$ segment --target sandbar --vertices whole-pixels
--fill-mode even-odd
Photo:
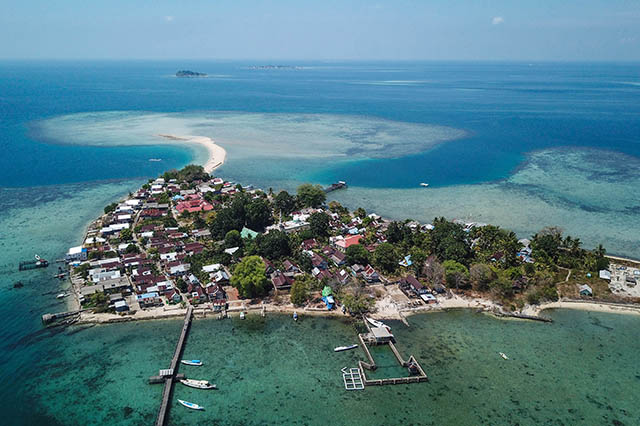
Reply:
[[[197,144],[207,149],[209,156],[205,164],[203,165],[205,172],[212,173],[214,170],[223,165],[226,158],[226,150],[219,145],[211,138],[204,136],[197,136],[187,135],[183,136],[168,134],[160,134],[156,136],[173,141],[181,141],[187,143]]]

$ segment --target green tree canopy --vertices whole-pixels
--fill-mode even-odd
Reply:
[[[430,232],[430,240],[429,242],[431,250],[440,260],[453,260],[459,263],[466,264],[471,259],[472,255],[469,242],[467,240],[467,235],[462,226],[452,222],[447,221],[444,217],[434,219],[433,226],[435,227]]]
[[[104,207],[104,213],[106,214],[114,212],[117,207],[118,204],[114,202]]]
[[[393,245],[389,243],[381,243],[375,250],[373,256],[374,264],[381,269],[387,272],[393,272],[397,268],[398,262],[398,256],[395,249]]]
[[[314,185],[307,183],[299,186],[297,190],[297,198],[300,203],[305,207],[313,207],[315,208],[320,206],[324,203],[326,199],[326,195],[321,185]]]
[[[267,234],[261,234],[256,237],[256,244],[258,249],[258,253],[269,260],[277,260],[287,256],[291,255],[291,250],[288,236],[285,232],[272,230]]]
[[[245,206],[246,214],[246,226],[251,229],[260,231],[272,223],[272,218],[271,207],[268,201],[263,199],[256,199],[251,201]]]
[[[488,265],[484,264],[475,264],[470,267],[469,275],[471,284],[474,290],[479,291],[485,291],[489,289],[489,284],[493,281],[497,279],[497,275]]]
[[[309,298],[309,291],[314,285],[316,281],[314,278],[306,274],[296,278],[291,288],[290,297],[291,295],[291,302],[295,305],[300,306],[305,304]]]
[[[346,253],[346,259],[348,264],[351,265],[357,264],[366,265],[369,263],[369,253],[363,245],[359,244],[355,244],[346,248],[345,255]]]
[[[326,214],[322,212],[315,212],[310,216],[308,221],[310,226],[310,230],[314,238],[326,238],[329,234],[329,225],[330,217]]]
[[[226,233],[224,240],[224,244],[226,248],[236,247],[240,247],[244,244],[243,243],[240,233],[238,230],[233,229]]]
[[[445,274],[446,280],[448,286],[458,288],[467,286],[469,278],[469,272],[466,266],[454,260],[445,260],[442,264],[445,270]]]
[[[274,201],[275,209],[279,212],[286,216],[293,212],[296,208],[297,202],[296,197],[291,195],[286,191],[281,191],[275,196]]]
[[[265,264],[259,256],[247,256],[238,263],[234,269],[230,284],[237,289],[241,297],[246,298],[250,298],[262,295],[265,293],[268,283],[265,273]]]

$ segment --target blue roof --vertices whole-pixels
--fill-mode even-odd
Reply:
[[[158,293],[157,292],[153,292],[151,293],[147,293],[140,295],[137,296],[138,301],[139,300],[143,299],[150,298],[158,297]]]

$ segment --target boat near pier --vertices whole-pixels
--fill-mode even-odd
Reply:
[[[347,188],[347,183],[344,181],[339,181],[337,182],[332,184],[323,190],[327,193],[340,189]]]
[[[41,258],[40,256],[36,254],[35,256],[35,260],[25,261],[19,263],[19,271],[24,271],[33,269],[42,268],[48,267],[49,263],[46,259]]]

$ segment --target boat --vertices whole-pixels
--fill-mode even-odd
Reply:
[[[298,316],[297,312],[294,311],[293,316],[294,321],[297,321],[298,320]]]
[[[352,344],[354,345],[345,346],[341,346],[334,348],[334,352],[338,352],[350,350],[357,348],[359,346],[356,344]]]
[[[217,386],[205,380],[183,379],[179,381],[186,386],[199,389],[217,389]]]
[[[501,352],[499,352],[499,354],[503,359],[507,360],[509,359],[505,353]]]
[[[240,319],[244,320],[245,319],[245,315],[244,311],[241,311],[240,314]]]
[[[197,404],[182,400],[178,399],[179,403],[186,407],[191,409],[204,411],[204,407],[201,406]]]
[[[151,158],[147,161],[152,162],[158,162],[162,161],[162,159],[156,158]]]
[[[375,327],[382,328],[382,327],[388,329],[389,331],[391,330],[390,327],[383,323],[383,322],[372,319],[373,318],[366,317],[366,319],[369,323]]]
[[[201,360],[181,360],[181,363],[185,365],[196,366],[202,366],[203,364]]]
[[[66,293],[61,293],[56,296],[57,299],[61,299],[68,296],[68,294]]]
[[[39,268],[43,268],[47,267],[49,263],[46,259],[41,258],[40,256],[36,254],[35,256],[35,260],[28,261],[24,261],[19,263],[19,271],[23,271],[33,269]]]
[[[424,183],[420,183],[420,186],[423,187],[428,187],[429,185],[430,184],[426,183],[422,182]]]

